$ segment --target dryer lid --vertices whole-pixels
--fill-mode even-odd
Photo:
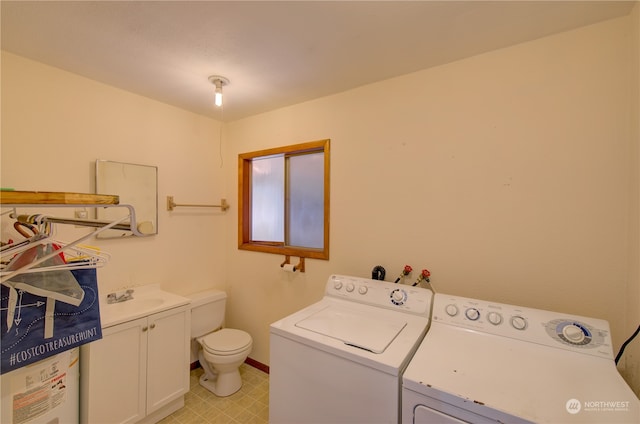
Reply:
[[[348,345],[354,346],[378,354],[383,353],[386,349],[408,323],[400,316],[396,317],[384,317],[353,311],[337,305],[331,305],[298,322],[294,326],[339,340]]]

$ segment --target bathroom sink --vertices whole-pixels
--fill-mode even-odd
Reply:
[[[132,309],[134,311],[147,311],[155,308],[163,304],[164,300],[160,298],[147,298],[137,299],[134,297],[133,299],[121,302],[108,304],[105,307],[115,312],[126,313],[128,309]]]
[[[133,299],[114,303],[108,303],[105,296],[100,296],[100,304],[101,326],[104,328],[124,322],[180,306],[190,303],[190,300],[181,296],[162,290],[157,285],[149,286],[135,287],[132,295]]]

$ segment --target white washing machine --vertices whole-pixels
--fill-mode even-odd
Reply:
[[[327,280],[324,298],[316,303],[272,324],[270,330],[270,390],[269,423],[274,424],[331,423],[398,423],[400,414],[401,374],[428,329],[433,293],[427,289],[356,277],[333,275]]]
[[[640,423],[640,410],[638,399],[619,374],[615,365],[608,322],[601,320],[447,295],[435,294],[431,328],[404,373],[402,423],[554,423]]]

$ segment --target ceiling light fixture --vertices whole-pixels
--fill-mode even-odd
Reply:
[[[209,81],[215,86],[215,105],[221,108],[222,104],[222,98],[223,94],[222,91],[222,87],[229,84],[229,80],[227,78],[220,76],[214,75],[209,77]]]

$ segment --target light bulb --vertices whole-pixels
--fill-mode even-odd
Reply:
[[[214,97],[214,103],[216,107],[221,107],[223,102],[223,98],[222,87],[228,84],[229,80],[223,77],[214,75],[209,77],[209,81],[215,86]]]
[[[215,81],[215,105],[219,107],[222,106],[222,81],[218,79],[218,80]]]

